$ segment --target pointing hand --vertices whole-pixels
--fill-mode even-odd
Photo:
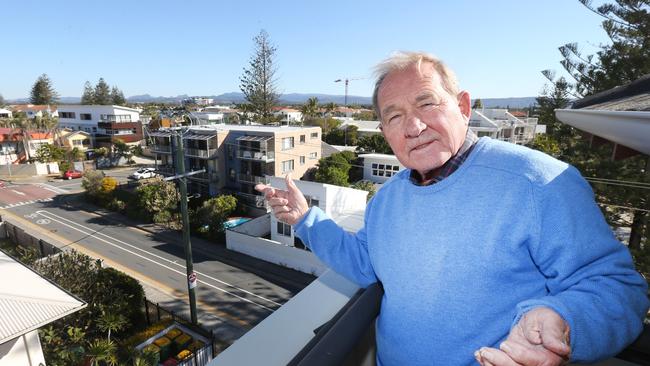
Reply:
[[[280,190],[264,184],[257,184],[255,187],[256,190],[263,193],[277,219],[288,224],[293,225],[299,222],[309,209],[307,202],[304,196],[292,180],[289,173],[285,179],[288,190]]]

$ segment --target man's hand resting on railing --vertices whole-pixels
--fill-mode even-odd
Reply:
[[[517,365],[534,366],[554,366],[567,364],[569,360],[571,349],[569,345],[569,327],[563,319],[554,311],[545,307],[540,307],[527,312],[511,330],[507,339],[501,344],[499,349],[484,347],[475,352],[475,357],[482,366],[513,366]]]
[[[309,207],[305,197],[292,180],[290,173],[285,178],[287,190],[282,190],[263,184],[256,184],[255,189],[260,192],[263,193],[271,208],[273,213],[277,219],[290,225],[294,225],[299,222],[309,209]]]

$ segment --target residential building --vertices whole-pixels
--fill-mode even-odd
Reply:
[[[12,118],[13,115],[11,110],[0,108],[0,118]]]
[[[290,172],[295,178],[300,178],[311,168],[315,167],[322,154],[321,143],[321,131],[319,127],[224,125],[191,126],[183,130],[183,141],[185,157],[185,166],[187,171],[206,169],[205,173],[190,176],[190,189],[201,194],[214,195],[221,192],[239,193],[241,200],[253,206],[257,205],[259,194],[254,188],[255,184],[265,181],[265,176],[283,176]],[[163,172],[173,173],[172,142],[172,134],[181,129],[162,129],[150,133],[150,148],[159,162],[158,169]]]
[[[214,103],[214,99],[213,98],[201,97],[189,97],[191,98],[184,99],[181,104],[193,104],[201,106],[208,106],[213,104]]]
[[[380,121],[372,121],[356,120],[349,118],[336,118],[342,121],[341,125],[339,125],[338,129],[344,129],[349,126],[353,126],[357,127],[357,137],[359,138],[372,135],[381,134]]]
[[[404,169],[404,167],[394,155],[372,153],[367,154],[361,154],[357,157],[363,159],[363,179],[379,184],[382,184],[399,171]]]
[[[26,160],[24,150],[25,152],[25,146],[23,142],[23,135],[21,131],[17,129],[5,128],[0,128],[0,164],[4,165],[7,164],[16,164]]]
[[[6,254],[0,250],[0,366],[37,366],[46,364],[37,329],[84,308],[87,304],[43,277]]]
[[[109,146],[119,139],[128,144],[140,144],[143,138],[142,123],[140,120],[140,112],[136,109],[114,105],[61,105],[59,108],[59,127],[88,132],[94,137],[94,146]]]
[[[82,151],[85,151],[93,148],[93,141],[91,134],[87,132],[83,131],[74,131],[67,129],[59,131],[56,141],[60,145],[68,150],[76,148]]]
[[[28,138],[28,149],[29,147],[27,159],[34,156],[40,147],[44,145],[54,145],[54,141],[53,134],[49,132],[26,131]]]
[[[46,115],[50,117],[58,117],[57,107],[53,105],[40,105],[27,104],[23,105],[16,105],[12,106],[13,112],[24,112],[26,115],[26,117],[32,119],[36,117],[42,117]]]
[[[537,128],[537,118],[523,117],[516,117],[506,109],[474,109],[470,118],[469,126],[479,137],[486,136],[505,141],[518,144],[525,144],[533,140],[535,136]]]
[[[276,107],[273,110],[272,114],[277,117],[281,118],[282,122],[285,122],[289,124],[296,123],[300,123],[302,120],[302,113],[298,110],[290,108]]]
[[[229,249],[237,251],[271,262],[308,273],[320,275],[327,269],[304,245],[295,235],[292,226],[277,220],[274,215],[268,213],[263,216],[245,223],[230,230],[226,234],[226,242]],[[363,226],[364,214],[366,205],[367,191],[314,182],[293,179],[295,184],[305,196],[310,207],[317,206],[332,218],[336,223],[349,232],[356,232]],[[268,177],[268,184],[279,189],[286,189],[285,177]],[[266,239],[270,233],[270,240]]]

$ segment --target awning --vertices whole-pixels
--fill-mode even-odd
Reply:
[[[152,137],[169,137],[171,136],[171,132],[169,131],[152,131],[154,132],[149,132],[149,136]]]
[[[189,133],[191,134],[184,135],[183,138],[185,140],[190,140],[188,139],[197,140],[206,140],[206,141],[212,138],[217,136],[217,134],[207,134]]]
[[[273,136],[242,136],[238,138],[237,137],[237,141],[247,141],[260,142],[267,141],[273,139]]]

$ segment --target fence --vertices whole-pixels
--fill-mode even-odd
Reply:
[[[161,307],[160,304],[151,302],[145,298],[144,303],[145,316],[148,326],[165,319],[170,319],[209,340],[209,343],[202,348],[195,351],[192,357],[179,363],[178,366],[203,366],[210,362],[214,357],[224,349],[226,345],[215,338],[211,331],[197,325],[192,324],[190,320],[183,315],[173,311]]]
[[[5,235],[14,244],[29,248],[36,250],[39,258],[41,258],[61,252],[61,249],[55,245],[37,237],[36,235],[26,231],[26,230],[0,217],[0,221],[3,227],[0,231],[0,236]]]

